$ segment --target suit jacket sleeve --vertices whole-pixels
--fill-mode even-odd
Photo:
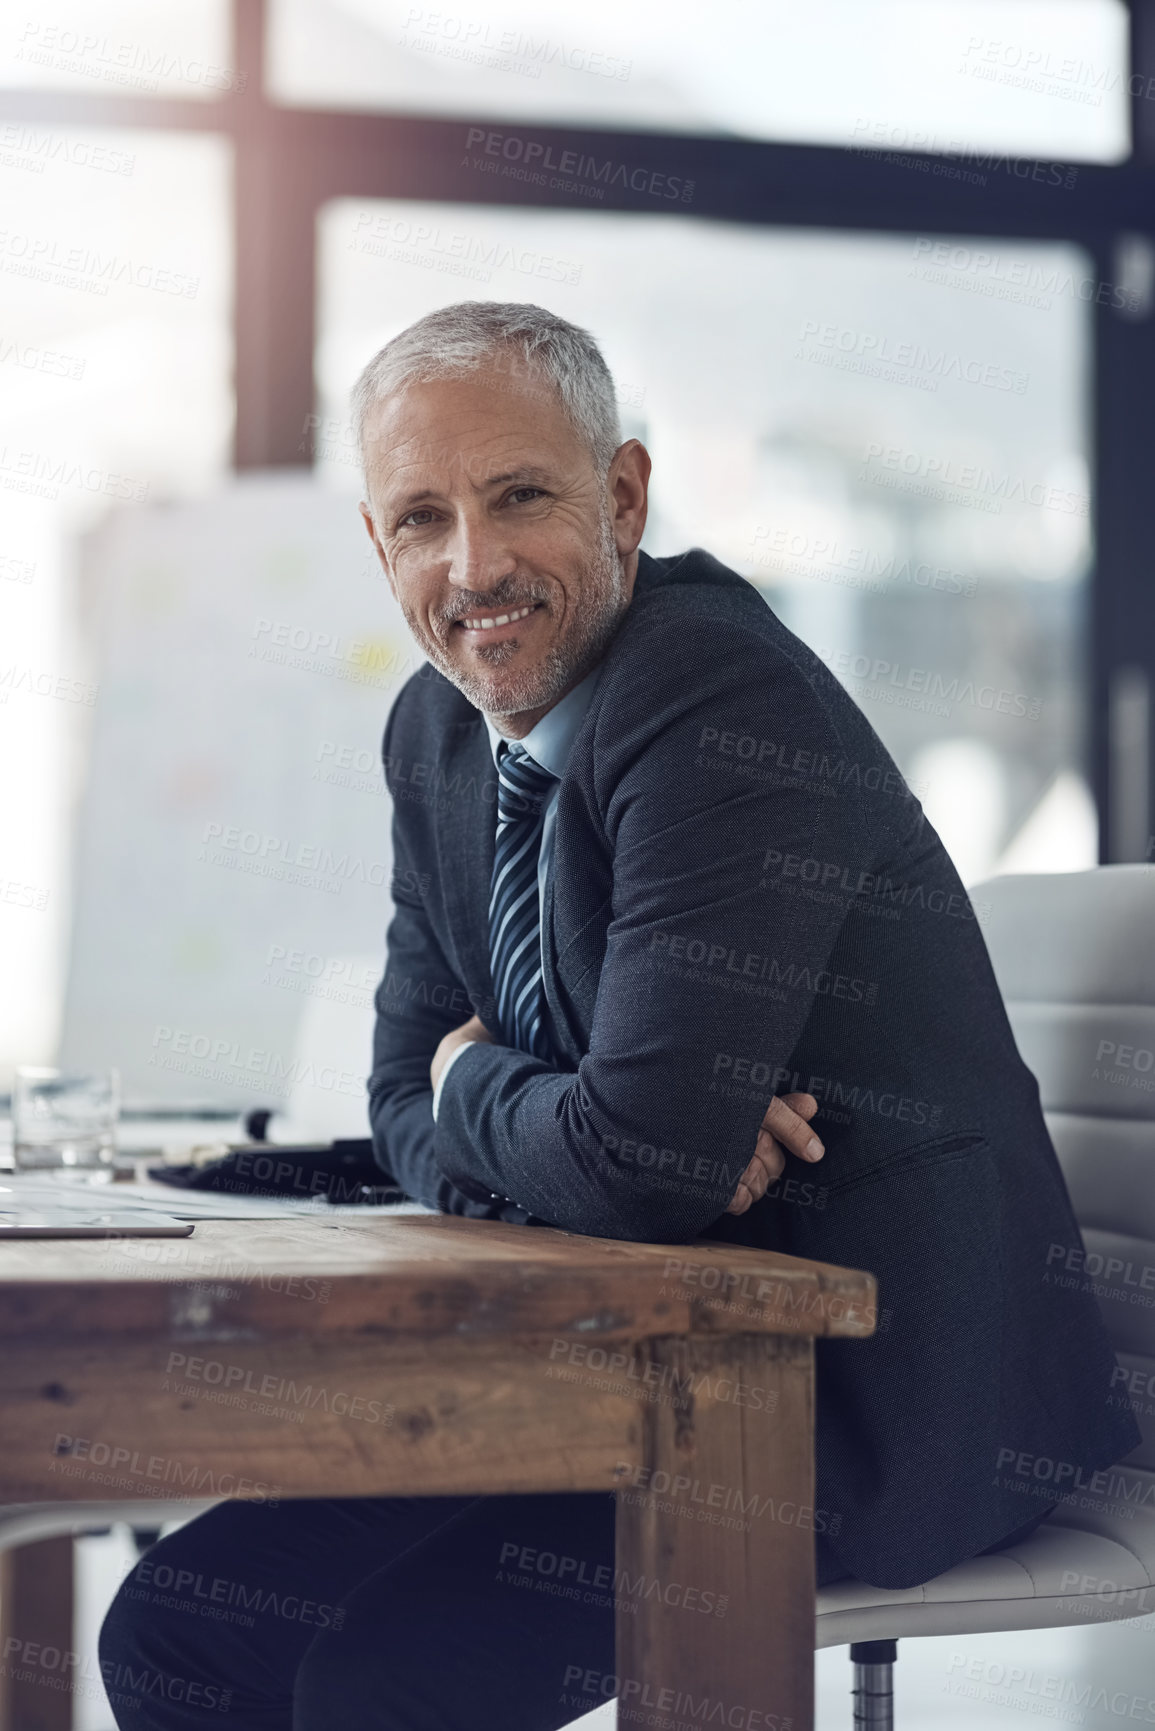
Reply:
[[[478,1183],[558,1226],[587,1233],[658,1242],[693,1238],[723,1214],[750,1159],[772,1088],[724,1090],[716,1078],[742,1055],[786,1070],[845,915],[846,896],[796,894],[766,859],[768,850],[855,871],[866,865],[860,800],[844,792],[832,799],[784,775],[725,774],[738,763],[702,746],[724,732],[816,751],[841,751],[836,727],[803,667],[732,624],[711,624],[708,662],[687,678],[685,626],[669,619],[655,621],[635,647],[647,660],[644,680],[616,682],[597,715],[593,752],[598,807],[612,861],[612,902],[589,1045],[576,1073],[564,1074],[509,1048],[480,1044],[466,1050],[445,1081],[433,1143],[438,1166],[455,1183]]]
[[[369,1082],[369,1111],[375,1158],[409,1196],[445,1212],[525,1223],[526,1213],[467,1178],[465,1191],[449,1180],[435,1158],[430,1063],[442,1036],[468,1019],[477,1007],[447,962],[433,930],[419,888],[421,881],[408,843],[405,805],[395,802],[392,828],[394,859],[393,888],[394,913],[387,932],[387,957],[384,975],[377,991],[372,1073]],[[396,705],[386,727],[383,752],[386,765],[391,761],[390,740]]]

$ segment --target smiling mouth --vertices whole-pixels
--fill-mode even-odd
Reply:
[[[523,606],[496,613],[480,614],[463,618],[453,623],[469,631],[489,631],[521,621],[541,607],[542,602],[534,602]]]

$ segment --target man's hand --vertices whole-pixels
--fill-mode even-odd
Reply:
[[[817,1099],[806,1093],[793,1093],[772,1100],[758,1132],[755,1154],[739,1182],[735,1195],[725,1212],[739,1216],[764,1195],[769,1185],[779,1177],[784,1169],[786,1152],[810,1162],[819,1160],[824,1152],[823,1144],[810,1129],[808,1121],[818,1109]]]
[[[464,1024],[445,1035],[438,1045],[431,1063],[430,1073],[431,1087],[436,1088],[441,1072],[453,1051],[462,1044],[469,1041],[481,1041],[493,1043],[493,1038],[478,1016],[474,1015]]]

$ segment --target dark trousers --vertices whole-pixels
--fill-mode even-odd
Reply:
[[[329,1731],[340,1723],[374,1731],[554,1731],[614,1696],[614,1499],[604,1493],[468,1498],[301,1500],[272,1506],[249,1502],[223,1503],[151,1548],[125,1580],[106,1619],[101,1640],[101,1670],[120,1731],[181,1731],[232,1724],[248,1731]],[[661,1583],[686,1619],[728,1613],[725,1582]],[[819,1584],[843,1573],[819,1548]],[[647,1590],[640,1577],[620,1582],[625,1600]]]
[[[101,1637],[101,1671],[120,1731],[183,1731],[230,1724],[248,1731],[328,1731],[338,1723],[376,1731],[554,1731],[610,1699],[619,1689],[614,1669],[614,1498],[605,1494],[223,1503],[151,1548],[125,1580],[107,1617]],[[662,1583],[663,1597],[686,1619],[732,1613],[724,1582]],[[820,1535],[815,1535],[818,1586],[845,1574]],[[617,1581],[625,1604],[651,1587],[642,1576]],[[1024,1535],[1051,1511],[1048,1506],[992,1551]]]

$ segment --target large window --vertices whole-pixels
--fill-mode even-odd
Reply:
[[[237,89],[243,78],[230,63],[228,0],[164,0],[163,7],[150,0],[25,0],[7,9],[0,30],[0,89],[66,90],[87,94],[210,100]]]
[[[695,132],[907,151],[992,151],[1100,162],[1118,161],[1128,151],[1128,73],[1125,6],[1113,0],[833,0],[718,0],[706,9],[693,0],[552,0],[546,9],[534,0],[458,0],[451,8],[418,0],[273,0],[269,85],[277,100],[325,107],[610,126],[632,131]]]
[[[5,215],[0,237],[0,379],[0,491],[4,513],[0,557],[0,797],[4,836],[0,863],[0,926],[5,990],[0,995],[0,1064],[41,1061],[56,1049],[75,877],[87,863],[74,857],[74,814],[86,787],[90,730],[98,710],[133,703],[131,689],[109,689],[103,677],[104,598],[84,583],[83,538],[109,518],[198,493],[216,481],[227,466],[230,434],[229,147],[221,137],[21,125],[1,168]],[[159,561],[139,607],[164,608],[166,572]]]
[[[359,488],[345,411],[349,385],[374,349],[430,307],[466,297],[537,301],[591,328],[603,345],[618,384],[624,432],[642,437],[655,459],[647,550],[663,555],[701,544],[760,585],[769,602],[840,676],[916,788],[967,882],[1001,869],[1076,869],[1094,864],[1098,837],[1084,767],[1083,613],[1091,547],[1087,418],[1088,304],[1096,290],[1091,262],[1077,248],[997,244],[979,237],[864,237],[753,229],[686,218],[479,210],[469,206],[337,201],[322,218],[318,383],[322,401],[321,473],[335,488]]]

